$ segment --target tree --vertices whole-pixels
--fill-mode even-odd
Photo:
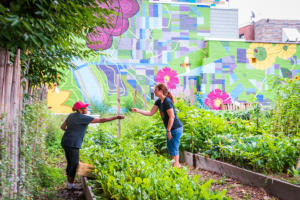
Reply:
[[[54,0],[27,0],[23,1],[13,0],[14,1],[6,0],[0,5],[0,26],[1,30],[0,37],[0,47],[8,49],[13,57],[18,47],[21,49],[21,56],[23,73],[25,76],[30,76],[32,80],[39,80],[40,76],[46,76],[47,70],[51,68],[50,78],[45,81],[42,77],[39,82],[54,82],[57,76],[53,76],[53,69],[58,74],[57,67],[66,67],[68,62],[74,57],[82,58],[94,52],[85,47],[85,43],[78,43],[78,38],[85,40],[87,33],[92,31],[93,27],[97,26],[106,27],[110,25],[106,18],[112,11],[98,6],[100,1],[88,0],[74,0],[70,1]],[[44,68],[43,75],[39,71],[27,69],[34,64],[36,68]],[[38,85],[39,81],[33,83]],[[29,63],[31,65],[25,65]]]

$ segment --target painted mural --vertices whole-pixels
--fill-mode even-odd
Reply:
[[[290,44],[253,43],[245,42],[213,41],[204,41],[204,37],[210,36],[210,7],[190,4],[164,4],[145,1],[125,0],[123,2],[131,2],[133,9],[127,9],[128,16],[119,10],[121,18],[115,20],[115,26],[108,30],[102,30],[96,27],[94,33],[87,36],[87,47],[96,50],[104,49],[98,56],[80,60],[74,59],[73,64],[78,67],[65,71],[65,77],[58,86],[54,86],[49,92],[48,99],[48,104],[56,113],[66,113],[71,112],[71,107],[74,102],[80,100],[90,103],[90,107],[111,112],[115,112],[117,84],[117,75],[121,76],[120,86],[121,98],[121,106],[125,109],[134,102],[139,106],[145,106],[145,101],[152,105],[153,91],[156,83],[165,83],[175,96],[189,100],[193,99],[200,106],[210,109],[220,109],[221,103],[248,102],[254,94],[263,103],[270,103],[270,98],[266,81],[269,75],[277,74],[283,76],[293,77],[300,74],[300,45]],[[118,20],[124,20],[128,22],[119,23]],[[117,34],[111,34],[114,30]]]
[[[223,5],[229,2],[229,0],[149,0],[150,2],[159,3],[192,3],[206,5],[214,6],[219,5]]]
[[[218,41],[208,41],[209,55],[204,60],[204,64],[201,68],[202,70],[201,85],[202,97],[205,101],[206,106],[212,109],[220,109],[219,102],[225,102],[229,99],[214,97],[216,101],[208,101],[211,97],[211,93],[216,94],[215,90],[219,89],[224,92],[226,92],[229,96],[222,94],[223,96],[230,97],[232,102],[246,102],[253,101],[252,96],[256,97],[258,101],[264,104],[269,104],[271,101],[271,96],[269,91],[268,78],[273,75],[277,75],[288,78],[293,79],[299,75],[300,71],[300,45],[292,44],[259,43]]]
[[[201,65],[204,54],[203,50],[204,44],[203,38],[210,35],[210,7],[205,5],[164,4],[145,1],[138,1],[138,7],[134,6],[133,10],[127,9],[129,15],[123,16],[123,7],[119,19],[115,20],[116,24],[109,30],[102,30],[97,26],[92,34],[91,32],[87,37],[87,47],[96,50],[104,49],[98,57],[88,59],[83,61],[74,59],[73,64],[77,66],[76,70],[71,68],[67,75],[73,76],[72,83],[75,83],[77,87],[63,80],[58,87],[60,92],[69,91],[72,87],[72,92],[67,99],[65,94],[62,106],[71,106],[76,100],[82,100],[94,104],[103,104],[114,107],[116,100],[116,80],[117,74],[121,74],[121,104],[128,104],[133,100],[135,92],[137,95],[137,104],[143,104],[145,98],[149,102],[156,83],[163,82],[167,84],[174,93],[183,95],[190,91],[188,77],[183,74]],[[58,95],[54,89],[49,94],[49,101],[52,95]],[[130,1],[132,5],[136,5],[136,1],[124,0],[125,3]],[[54,108],[53,102],[49,104]],[[120,7],[122,7],[122,1],[120,1]],[[132,13],[137,13],[133,16],[132,17]]]

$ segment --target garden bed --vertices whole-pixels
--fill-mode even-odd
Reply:
[[[84,196],[85,196],[85,200],[96,200],[96,198],[95,198],[91,188],[92,187],[88,186],[88,181],[87,177],[82,176],[78,177],[80,178],[83,190]]]
[[[284,200],[298,200],[300,195],[300,186],[295,185],[261,174],[237,167],[233,165],[204,157],[197,154],[193,154],[189,152],[181,152],[181,161],[188,163],[188,165],[198,168],[218,173],[218,174],[225,175],[228,177],[236,179],[242,183],[248,185],[263,188],[267,193],[277,197]]]
[[[263,189],[256,187],[246,185],[242,184],[237,180],[232,178],[227,177],[223,175],[223,176],[217,173],[195,168],[190,166],[185,166],[189,168],[188,174],[192,176],[196,175],[200,175],[199,181],[201,182],[206,181],[213,179],[212,186],[211,185],[212,190],[221,190],[226,189],[227,191],[227,195],[231,197],[232,200],[239,200],[243,199],[252,200],[278,200],[278,198],[272,196],[266,193]]]

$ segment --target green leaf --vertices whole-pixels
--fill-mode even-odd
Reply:
[[[37,41],[35,36],[31,35],[29,35],[29,37],[37,47],[40,47],[40,45],[38,41]]]
[[[11,23],[11,26],[14,26],[18,24],[19,22],[19,20],[17,19],[15,20]]]
[[[33,32],[32,28],[31,27],[27,22],[23,20],[23,21],[20,22],[25,26],[25,27],[28,31]]]

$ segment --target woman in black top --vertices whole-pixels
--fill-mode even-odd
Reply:
[[[173,166],[180,168],[181,167],[179,161],[179,150],[180,138],[183,132],[183,126],[176,114],[176,112],[174,106],[174,98],[171,93],[172,92],[169,92],[167,87],[163,84],[160,84],[156,85],[154,93],[159,98],[155,103],[151,110],[150,111],[146,111],[135,108],[132,108],[132,112],[136,112],[146,116],[150,116],[154,115],[157,111],[159,108],[160,114],[166,129],[167,141],[167,146],[169,153],[172,157],[174,160]]]
[[[124,119],[124,116],[120,115],[108,118],[94,118],[84,114],[87,114],[87,108],[89,104],[85,104],[79,101],[75,103],[73,107],[73,111],[77,111],[70,114],[61,126],[61,129],[65,131],[65,132],[62,138],[61,144],[65,151],[65,155],[67,160],[67,166],[66,170],[68,181],[67,185],[67,189],[71,189],[75,188],[74,181],[75,176],[79,161],[79,150],[81,147],[86,130],[89,123],[102,123],[118,119]]]

